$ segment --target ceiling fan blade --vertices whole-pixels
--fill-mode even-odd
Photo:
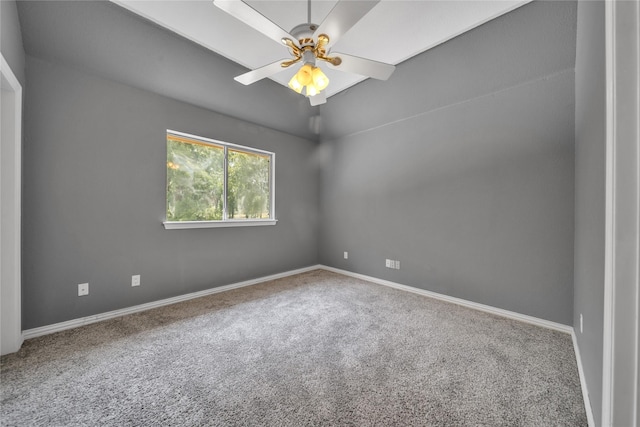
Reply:
[[[334,66],[329,62],[329,68],[357,74],[364,76],[382,80],[387,80],[395,70],[395,65],[375,61],[341,53],[332,53],[332,57],[339,57],[342,61],[340,65]]]
[[[334,7],[312,35],[315,40],[321,34],[325,34],[329,36],[329,42],[326,46],[327,50],[334,44],[350,29],[372,9],[380,0],[373,0],[361,1],[363,0],[352,1],[340,0]]]
[[[284,61],[288,61],[288,59],[282,59],[280,60],[265,66],[256,69],[235,77],[234,80],[235,80],[245,85],[248,85],[275,74],[285,69],[280,65]]]
[[[292,40],[297,45],[296,39],[287,32],[259,12],[242,1],[236,0],[214,0],[213,4],[230,15],[267,36],[273,40],[281,44],[284,37]]]
[[[310,103],[311,106],[315,106],[326,103],[327,99],[325,90],[316,95],[309,97]]]

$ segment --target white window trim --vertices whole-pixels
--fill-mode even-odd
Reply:
[[[182,229],[205,228],[243,227],[260,226],[276,225],[277,221],[276,219],[264,219],[262,220],[231,220],[209,221],[167,221],[163,222],[165,229]]]
[[[275,153],[268,151],[222,141],[212,139],[187,133],[167,129],[166,134],[171,134],[204,142],[217,146],[221,146],[225,147],[225,155],[228,148],[235,148],[243,151],[269,155],[271,159],[270,176],[271,184],[270,189],[271,193],[270,210],[272,213],[272,218],[266,219],[228,219],[226,209],[226,179],[225,177],[224,199],[224,219],[216,221],[163,221],[164,229],[186,229],[209,228],[242,227],[263,226],[276,225],[277,222],[275,208]],[[227,161],[225,156],[225,176],[226,176]]]

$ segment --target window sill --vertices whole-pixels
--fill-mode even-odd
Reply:
[[[163,224],[165,229],[185,229],[208,228],[240,227],[265,226],[272,225],[276,225],[277,220],[273,219],[266,219],[262,220],[238,220],[216,221],[165,221]]]

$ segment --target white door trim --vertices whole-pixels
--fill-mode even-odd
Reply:
[[[606,142],[606,211],[604,305],[602,414],[602,427],[638,425],[638,348],[640,292],[639,286],[640,252],[640,23],[640,0],[606,2]]]
[[[0,326],[1,330],[0,347],[0,353],[5,354],[18,351],[23,341],[21,326],[21,204],[22,124],[22,87],[4,57],[0,53],[0,68],[2,83],[2,91],[6,97],[2,102],[2,106],[11,110],[0,113],[4,116],[3,122],[0,170],[0,208],[2,212],[2,220],[0,224],[0,253],[1,279],[0,290],[2,297],[0,308]]]

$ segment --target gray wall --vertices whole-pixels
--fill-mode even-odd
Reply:
[[[23,2],[18,5],[29,60],[25,158],[25,318],[28,328],[318,262],[568,324],[573,323],[573,114],[576,4],[572,2],[537,2],[529,4],[400,65],[389,82],[367,81],[332,98],[321,108],[327,137],[318,154],[311,142],[154,95],[162,94],[305,137],[298,115],[308,117],[314,110],[284,102],[291,92],[270,81],[257,88],[263,96],[250,97],[227,81],[244,70],[111,4],[91,2]],[[291,222],[256,230],[164,231],[160,225],[164,210],[164,148],[155,147],[167,127],[250,145],[259,136],[262,144],[285,144],[294,151],[277,155],[278,177],[286,187],[277,189],[279,216],[291,215]],[[319,259],[314,224],[318,181],[309,159],[320,160],[325,175],[322,184],[322,233]],[[75,298],[75,283],[92,282],[93,301]],[[142,274],[141,296],[129,289],[130,274]],[[384,258],[400,259],[401,271],[384,269]],[[167,58],[177,58],[194,66],[173,70]],[[263,253],[275,240],[283,250]],[[203,79],[201,69],[212,70],[211,79]],[[237,252],[247,252],[247,262],[238,261]],[[342,260],[342,251],[350,250],[350,260]]]
[[[18,15],[16,4],[15,0],[2,0],[0,3],[0,49],[5,59],[11,68],[16,77],[24,88],[25,82],[25,54],[23,46],[21,30]]]
[[[106,80],[75,69],[28,56],[24,159],[23,254],[23,330],[311,265],[317,262],[317,208],[318,172],[308,163],[316,144],[310,141],[232,118],[139,89]],[[162,225],[165,213],[166,147],[165,129],[172,129],[276,152],[276,211],[279,222],[276,226],[185,230],[165,230]],[[90,295],[77,297],[77,283],[90,282]],[[141,274],[142,286],[133,289],[130,284],[132,274]]]
[[[605,151],[606,111],[605,88],[606,84],[605,55],[605,2],[593,2],[580,2],[578,7],[575,78],[576,96],[575,127],[575,217],[574,294],[574,324],[594,417],[599,424],[601,419],[603,346],[605,231]],[[583,315],[584,332],[580,333],[579,314]]]
[[[574,78],[576,7],[574,2],[533,2],[400,65],[388,82],[367,81],[331,99],[321,110],[329,137],[322,145],[323,172],[322,177],[320,258],[324,264],[570,325],[573,321],[573,290]],[[384,258],[399,259],[401,270],[385,269]],[[343,251],[349,251],[349,260],[343,260]]]
[[[92,74],[166,96],[230,116],[307,138],[318,138],[309,130],[308,117],[317,111],[317,107],[311,107],[307,99],[272,81],[266,79],[248,87],[234,81],[234,77],[248,70],[210,51],[167,30],[163,29],[112,3],[104,1],[24,1],[18,3],[26,53],[39,58],[71,65],[75,68],[86,69]]]

